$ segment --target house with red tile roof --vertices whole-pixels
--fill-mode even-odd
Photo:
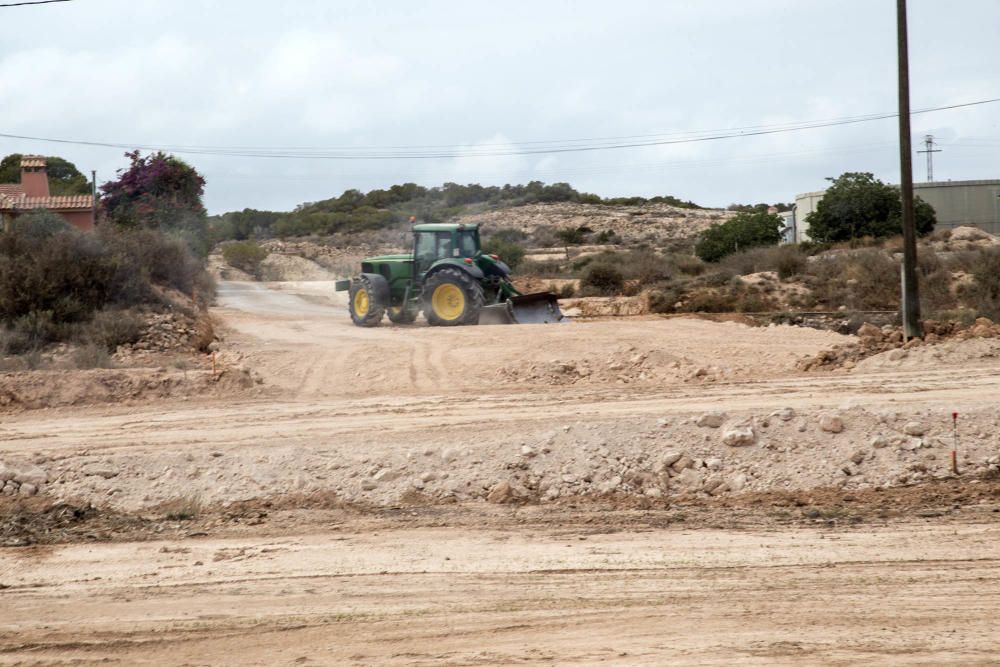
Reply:
[[[90,195],[78,195],[54,196],[50,195],[45,156],[24,155],[21,160],[21,184],[0,184],[0,229],[5,228],[8,221],[32,210],[47,209],[62,216],[68,223],[82,230],[92,230],[95,224],[96,208],[95,198]]]

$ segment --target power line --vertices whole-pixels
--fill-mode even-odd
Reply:
[[[0,8],[7,7],[12,7],[30,5],[38,5],[62,2],[69,2],[73,0],[29,0],[31,1],[26,1],[10,3],[4,3],[0,4]]]
[[[645,136],[673,136],[677,138],[640,141],[599,142],[588,145],[566,145],[567,139],[550,146],[534,146],[488,150],[475,146],[451,146],[444,150],[420,150],[416,147],[380,148],[373,152],[352,153],[347,149],[331,149],[314,148],[288,149],[280,147],[264,148],[157,145],[77,140],[0,133],[3,138],[97,147],[159,151],[187,154],[256,158],[344,160],[391,160],[487,157],[588,152],[607,150],[694,143],[768,135],[855,124],[898,117],[898,112],[848,117],[826,121],[810,121],[771,126],[755,126],[760,129],[735,129],[712,134],[704,134],[700,131],[684,134]],[[971,102],[914,110],[911,115],[976,106],[998,102],[1000,97]]]

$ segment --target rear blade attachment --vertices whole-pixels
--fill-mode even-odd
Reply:
[[[543,292],[513,297],[501,303],[483,307],[480,311],[479,325],[502,324],[535,324],[565,322],[569,321],[561,312],[557,296],[551,293]]]
[[[516,324],[511,304],[508,300],[498,304],[486,306],[481,309],[479,315],[478,324],[482,325],[505,324]]]
[[[558,296],[548,292],[540,292],[510,298],[508,301],[511,305],[515,322],[524,324],[547,323],[557,323],[565,320],[558,303]]]

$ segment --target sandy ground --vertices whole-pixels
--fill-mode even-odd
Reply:
[[[731,323],[655,318],[530,327],[480,327],[441,331],[422,326],[357,329],[328,283],[223,283],[216,313],[227,332],[224,347],[265,379],[263,396],[23,413],[6,417],[0,427],[0,457],[32,462],[48,471],[47,495],[129,512],[145,522],[165,499],[195,495],[214,509],[233,501],[330,490],[361,509],[274,513],[256,522],[151,523],[165,538],[81,532],[45,545],[0,549],[0,664],[587,664],[990,664],[1000,652],[995,622],[1000,600],[996,480],[966,478],[945,506],[924,514],[851,524],[817,510],[820,523],[784,525],[765,518],[737,527],[677,518],[678,507],[706,493],[652,496],[625,479],[649,453],[680,447],[703,463],[723,450],[722,470],[750,470],[748,490],[808,490],[837,472],[848,454],[884,431],[900,442],[868,452],[864,470],[841,481],[834,492],[847,502],[888,484],[886,473],[919,465],[928,479],[946,474],[947,414],[957,408],[969,422],[966,467],[997,451],[995,407],[1000,388],[994,351],[922,368],[877,365],[847,374],[796,373],[795,361],[845,339],[832,333],[786,327],[754,329]],[[574,494],[595,487],[573,465],[611,469],[630,496],[649,501],[645,523],[625,520],[620,506],[574,509]],[[530,490],[533,476],[559,480],[500,517],[483,499],[500,471]],[[761,435],[755,445],[731,451],[718,442],[721,432],[694,424],[704,411],[725,411],[733,423],[751,419]],[[388,513],[415,501],[423,519],[416,524],[373,520],[363,509]],[[824,433],[815,425],[820,412],[838,410],[848,425],[841,434]],[[929,435],[911,452],[900,432],[914,418],[926,425]],[[781,408],[796,411],[796,420],[766,425],[766,416]],[[452,466],[464,470],[461,487],[445,474]],[[882,504],[875,495],[861,502],[872,512]],[[421,470],[428,481],[422,491],[411,476]]]

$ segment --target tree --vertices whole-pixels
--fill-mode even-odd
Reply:
[[[54,196],[90,194],[91,186],[88,179],[69,161],[57,156],[47,156],[45,159],[47,164],[46,168],[49,184],[50,194]],[[20,163],[23,156],[19,153],[6,155],[0,163],[0,183],[19,183],[21,175]]]
[[[208,251],[207,216],[202,201],[205,181],[194,168],[176,157],[159,152],[141,158],[139,151],[124,154],[132,161],[129,169],[117,171],[118,179],[101,185],[101,207],[108,220],[123,228],[145,228],[158,229],[184,239],[195,252],[205,256]]]
[[[732,253],[759,246],[776,245],[781,239],[782,219],[779,215],[758,211],[752,212],[741,212],[726,222],[712,226],[702,233],[695,247],[695,253],[704,261],[715,262]]]
[[[833,242],[865,237],[880,238],[902,234],[901,213],[901,196],[898,188],[884,183],[868,172],[847,172],[834,179],[829,179],[832,183],[818,204],[816,209],[805,218],[809,226],[808,233],[811,239],[821,242]],[[924,235],[932,231],[937,218],[932,207],[918,197],[914,201],[917,234]]]

